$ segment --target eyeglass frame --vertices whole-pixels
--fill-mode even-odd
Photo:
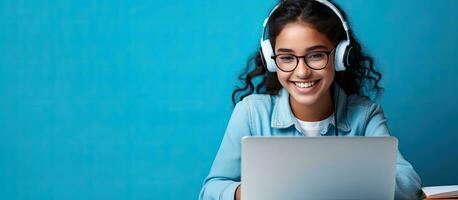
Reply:
[[[278,69],[279,69],[284,72],[290,72],[294,71],[297,67],[300,61],[300,60],[298,59],[303,58],[305,65],[309,68],[313,70],[321,70],[326,68],[329,62],[330,53],[331,54],[332,54],[336,48],[335,48],[330,51],[315,51],[304,54],[306,55],[301,56],[297,56],[293,54],[285,54],[287,53],[281,54],[276,54],[270,57],[273,59]],[[327,57],[326,62],[326,64],[321,68],[317,69],[310,67],[305,57],[312,53],[317,53],[315,52],[320,52],[325,53]],[[296,66],[291,70],[284,70],[280,68],[277,62],[276,58],[281,55],[290,55],[295,57],[296,59]]]

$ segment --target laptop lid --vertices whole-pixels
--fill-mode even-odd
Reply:
[[[242,140],[241,183],[242,181],[241,198],[247,200],[274,200],[285,199],[289,200],[320,199],[366,199],[381,200],[394,199],[397,151],[397,139],[393,137],[244,137]]]

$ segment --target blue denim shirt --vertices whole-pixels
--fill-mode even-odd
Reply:
[[[304,136],[296,119],[291,110],[289,102],[289,95],[286,89],[282,89],[278,96],[274,96],[261,94],[252,94],[236,104],[229,122],[220,147],[209,173],[200,192],[199,199],[212,200],[233,200],[235,191],[241,180],[241,138],[245,136]],[[337,103],[337,125],[339,136],[388,136],[389,132],[387,126],[387,121],[379,104],[371,101],[367,98],[355,95],[347,96],[343,90],[336,85],[336,92],[333,93]],[[395,199],[420,199],[421,180],[409,162],[405,160],[398,151],[395,193]],[[335,124],[333,121],[329,126],[327,132],[320,134],[323,136],[330,136],[335,135]]]

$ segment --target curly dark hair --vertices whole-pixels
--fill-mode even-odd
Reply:
[[[340,20],[336,14],[328,7],[314,0],[281,0],[278,8],[271,15],[267,23],[269,39],[274,46],[277,37],[286,24],[301,21],[311,25],[318,31],[326,36],[332,42],[336,45],[341,41],[346,39],[346,33]],[[370,56],[362,51],[361,45],[350,30],[350,39],[353,47],[352,51],[352,55],[349,59],[350,66],[343,72],[337,72],[334,81],[339,84],[348,95],[356,94],[362,96],[370,97],[375,95],[376,99],[384,90],[379,84],[382,77],[381,73],[375,70],[374,65],[374,59]],[[238,77],[243,84],[241,87],[236,87],[232,94],[232,101],[234,105],[247,96],[254,93],[263,94],[277,95],[282,87],[278,80],[276,72],[269,72],[263,63],[262,58],[258,50],[247,60],[246,67],[244,71]],[[339,6],[332,2],[339,10],[345,19],[347,19],[346,15]]]

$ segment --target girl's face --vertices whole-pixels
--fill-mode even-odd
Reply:
[[[290,100],[291,104],[299,105],[312,108],[316,108],[322,106],[324,102],[330,102],[330,93],[329,88],[333,81],[335,73],[333,60],[334,56],[334,51],[328,57],[327,63],[325,68],[320,70],[313,70],[306,65],[304,58],[299,58],[296,68],[290,72],[285,72],[278,69],[277,72],[278,79],[282,86],[287,89],[290,95]],[[286,25],[277,37],[275,44],[275,54],[292,54],[298,56],[311,55],[310,60],[316,59],[320,58],[319,54],[312,53],[314,52],[332,51],[334,47],[333,43],[325,36],[307,24],[302,22],[294,22]]]

